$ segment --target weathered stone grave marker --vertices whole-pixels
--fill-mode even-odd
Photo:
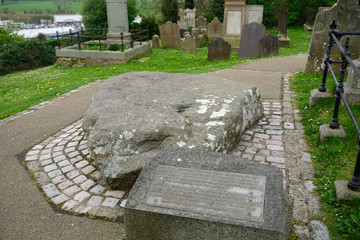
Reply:
[[[278,56],[279,54],[279,38],[269,33],[264,37],[265,38],[260,39],[260,57],[267,57]]]
[[[218,38],[218,39],[213,41],[209,44],[208,55],[208,60],[211,61],[218,60],[222,60],[229,59],[230,57],[231,45],[223,39],[222,38]]]
[[[181,48],[180,35],[179,26],[175,23],[169,21],[159,27],[160,33],[161,42],[161,46],[163,49],[170,48]]]
[[[152,38],[152,48],[159,48],[160,47],[159,38],[159,37],[156,33]]]
[[[259,24],[255,22],[249,24],[245,24],[243,27],[242,33],[242,37],[240,41],[239,54],[238,53],[239,59],[246,59],[250,58],[259,57],[260,55],[260,39],[264,38],[265,32],[265,26]]]
[[[207,27],[207,19],[205,17],[201,16],[197,18],[196,21],[196,28],[201,29],[199,30],[205,29],[206,31]]]
[[[129,31],[128,18],[127,4],[127,0],[106,0],[108,27],[107,40],[110,41],[120,41],[121,33],[123,33],[123,36],[126,37],[130,35]]]
[[[348,103],[359,103],[360,101],[360,80],[357,76],[354,71],[350,66],[349,69],[347,80],[344,84],[344,95]],[[353,61],[353,62],[358,69],[360,70],[360,59],[356,60]]]
[[[324,69],[324,60],[328,46],[330,25],[334,19],[336,20],[337,30],[343,32],[360,32],[360,6],[358,0],[340,0],[331,8],[320,8],[316,16],[313,33],[312,34],[307,60],[304,71],[306,73],[322,73]],[[349,47],[352,59],[358,59],[360,56],[360,38],[357,36],[350,36],[350,45]],[[337,47],[333,47],[331,55],[333,60],[341,60],[341,54]],[[340,64],[333,65],[334,72],[339,72]],[[341,42],[344,46],[345,37],[342,37]]]
[[[188,34],[187,33],[183,39],[181,39],[181,43],[182,51],[185,52],[196,52],[196,38],[191,36]]]
[[[148,164],[144,168],[136,183],[131,191],[125,207],[125,214],[126,234],[129,239],[165,239],[169,240],[198,239],[288,239],[291,230],[292,208],[292,202],[283,190],[282,183],[282,174],[281,170],[273,166],[256,163],[232,156],[206,151],[183,149],[173,149],[159,154]]]
[[[288,15],[289,8],[285,6],[280,6],[279,9],[278,31],[280,33],[278,34],[279,40],[279,47],[289,48],[290,46],[290,38],[288,38],[287,33]]]
[[[208,38],[210,42],[217,39],[222,37],[222,31],[223,26],[220,22],[216,16],[212,21],[212,22],[207,25],[207,32]]]

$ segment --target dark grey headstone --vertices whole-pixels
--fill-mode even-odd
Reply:
[[[218,39],[213,41],[209,44],[208,55],[208,60],[210,61],[219,60],[223,60],[231,58],[230,57],[230,55],[231,45],[227,42],[223,40],[225,39],[219,38]]]
[[[132,189],[125,207],[125,216],[126,232],[128,239],[164,239],[168,240],[199,239],[289,239],[292,215],[292,202],[283,189],[282,176],[281,170],[273,166],[261,164],[243,159],[230,155],[216,153],[204,150],[172,149],[159,154],[145,166],[136,183]]]
[[[255,22],[252,22],[252,23],[244,25],[242,30],[240,43],[239,50],[239,59],[246,59],[250,58],[259,57],[260,55],[260,42],[259,40],[263,38],[265,34],[265,26],[259,24]]]
[[[279,54],[279,41],[278,37],[273,35],[269,33],[265,37],[260,40],[260,56],[263,57],[267,57],[278,56]]]

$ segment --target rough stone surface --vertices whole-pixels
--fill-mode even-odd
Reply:
[[[330,92],[328,90],[325,92],[321,92],[317,89],[313,89],[311,92],[310,98],[309,101],[309,106],[310,108],[322,100],[325,99],[334,97],[334,94]]]
[[[161,42],[161,46],[163,49],[172,48],[181,48],[180,35],[179,26],[169,21],[159,27]]]
[[[224,235],[228,239],[239,239],[240,234],[242,239],[289,239],[292,215],[292,202],[282,188],[282,172],[278,168],[219,153],[202,150],[174,149],[159,153],[150,163],[146,165],[131,192],[125,206],[125,214],[126,232],[129,239],[224,239]],[[228,207],[238,201],[244,200],[245,197],[250,199],[244,208],[249,212],[240,216],[232,211],[227,211]],[[227,196],[215,194],[214,188],[221,187],[223,183],[230,188],[226,191],[233,193]],[[233,180],[239,175],[246,179],[255,177],[249,185],[237,185]],[[173,181],[172,173],[167,171],[172,169],[176,172],[180,171],[179,180],[175,180],[179,185],[171,187],[167,185]],[[170,191],[174,188],[175,194],[185,195],[184,199],[173,198],[165,192],[162,192],[164,188]],[[210,197],[215,202],[222,202],[218,205],[207,205]],[[163,181],[163,187],[156,190],[158,185],[154,181]],[[251,209],[254,204],[264,204],[256,206],[256,215]],[[196,187],[207,186],[207,190],[201,190]],[[205,176],[201,179],[196,177],[197,173]],[[202,213],[214,210],[213,214],[204,214]],[[192,208],[196,200],[196,205],[201,207]],[[165,207],[166,203],[174,207]],[[264,188],[258,188],[262,183]],[[217,176],[224,180],[219,181]],[[186,184],[191,181],[191,186]],[[252,189],[256,189],[253,194]]]
[[[207,19],[205,17],[201,16],[197,18],[196,21],[196,28],[201,29],[206,29],[207,27]]]
[[[207,25],[207,35],[210,42],[217,39],[222,37],[223,26],[216,16],[212,21],[212,22]]]
[[[329,126],[329,124],[324,124],[320,126],[320,138],[322,143],[324,141],[326,137],[337,137],[342,138],[346,136],[346,133],[344,127],[340,125],[338,129],[331,129]]]
[[[152,48],[159,48],[160,47],[159,36],[155,34],[152,38]]]
[[[181,38],[181,47],[183,52],[196,52],[196,38],[191,36],[188,34],[186,34],[182,40]]]
[[[239,49],[239,59],[246,59],[250,58],[259,57],[260,55],[260,41],[263,37],[264,39],[265,31],[265,26],[259,24],[255,22],[253,22],[249,24],[244,24],[241,34],[241,37]]]
[[[344,200],[353,200],[356,198],[360,198],[360,192],[356,192],[349,189],[348,186],[348,181],[339,180],[334,182],[336,190],[337,200],[337,201]]]
[[[209,61],[220,60],[230,59],[231,45],[227,42],[223,40],[225,39],[220,38],[218,38],[210,43],[209,45],[208,54],[208,59]]]
[[[191,37],[196,37],[201,33],[200,29],[196,28],[192,28],[191,31]]]
[[[337,30],[343,32],[360,32],[359,1],[357,0],[339,0],[332,8],[319,11],[316,17],[310,45],[308,58],[304,72],[307,73],[322,73],[324,66],[324,60],[328,46],[329,40],[329,33],[330,25],[334,19],[336,20]],[[350,47],[349,47],[352,59],[358,59],[360,55],[360,38],[356,36],[350,36]],[[334,46],[331,55],[333,60],[341,60],[341,56],[338,47]],[[339,64],[333,64],[336,73],[339,68]],[[343,37],[341,42],[344,47],[345,37]]]
[[[346,99],[349,104],[358,103],[360,102],[360,79],[356,74],[352,67],[349,67],[348,75],[347,80],[344,84],[344,95]],[[355,65],[358,69],[360,72],[360,59],[353,61]]]
[[[235,145],[237,140],[245,128],[253,124],[262,116],[263,112],[259,91],[251,85],[239,84],[228,80],[215,77],[181,74],[151,73],[137,72],[139,73],[129,73],[108,79],[95,95],[92,103],[84,117],[83,124],[84,131],[92,158],[108,183],[113,188],[126,188],[131,187],[143,166],[157,153],[162,150],[175,147],[194,148],[203,148],[220,152],[229,152]]]
[[[264,37],[265,38],[260,39],[260,57],[267,57],[278,56],[279,54],[279,38],[269,33]]]
[[[312,220],[314,221],[310,221],[310,226],[312,239],[317,240],[329,240],[331,239],[330,236],[327,226],[322,222],[320,221]]]

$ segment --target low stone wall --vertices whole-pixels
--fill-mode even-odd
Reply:
[[[85,60],[86,65],[103,65],[122,64],[126,63],[135,57],[143,55],[152,52],[151,44],[147,42],[143,42],[141,46],[139,43],[133,43],[135,44],[134,48],[127,49],[123,52],[107,51],[82,50],[78,50],[78,46],[76,45],[56,50],[56,57],[65,57]]]

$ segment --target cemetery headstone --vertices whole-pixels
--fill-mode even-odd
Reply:
[[[208,52],[208,60],[211,61],[218,60],[222,60],[229,59],[230,57],[231,45],[223,39],[221,38],[217,38],[219,39],[213,40],[214,41],[210,42]]]
[[[191,36],[193,37],[197,37],[200,33],[200,29],[198,28],[192,28],[191,31]]]
[[[347,101],[352,104],[355,103],[360,103],[360,80],[357,76],[354,71],[350,66],[349,68],[347,80],[344,84],[344,95]],[[360,70],[360,59],[353,61],[356,67]]]
[[[264,38],[260,39],[260,57],[267,57],[278,56],[279,54],[279,41],[278,37],[268,33]]]
[[[196,27],[200,29],[206,29],[207,27],[207,19],[205,17],[201,16],[197,18],[196,23]]]
[[[125,37],[126,36],[130,35],[129,30],[128,19],[127,4],[127,0],[106,0],[107,14],[108,24],[108,28],[107,39],[110,41],[120,41],[121,33],[123,33]]]
[[[308,57],[304,71],[306,73],[322,73],[324,68],[324,60],[328,48],[329,38],[329,33],[330,25],[334,19],[336,20],[337,30],[341,32],[360,32],[360,8],[358,0],[340,0],[331,8],[321,8],[316,16],[315,22],[308,53]],[[352,59],[358,59],[360,55],[360,38],[357,36],[350,36],[350,47],[349,47]],[[331,54],[331,58],[334,60],[341,60],[341,55],[337,46],[333,46]],[[334,71],[339,73],[339,67],[337,64],[333,64]],[[345,38],[344,36],[341,41],[344,45]]]
[[[252,85],[241,84],[233,81],[218,77],[189,74],[175,74],[152,72],[132,72],[113,77],[104,82],[94,96],[93,100],[83,119],[83,128],[87,141],[88,148],[94,163],[102,174],[104,180],[112,189],[128,189],[132,187],[142,168],[154,155],[166,149],[177,147],[203,149],[226,153],[231,151],[237,143],[245,129],[258,121],[263,116],[263,108],[260,94],[258,89]]]
[[[289,8],[285,6],[280,6],[279,9],[278,29],[279,43],[279,47],[289,48],[290,46],[290,40],[287,35],[288,14],[288,12]]]
[[[248,24],[249,24],[253,22],[257,22],[258,24],[262,24],[263,16],[263,5],[247,5],[246,8],[246,16],[245,23]]]
[[[187,30],[187,26],[184,18],[185,16],[184,9],[181,9],[180,7],[178,15],[179,16],[179,20],[177,22],[178,25],[180,30],[184,29]]]
[[[217,39],[222,37],[223,26],[221,22],[219,21],[217,17],[215,17],[212,21],[212,22],[207,25],[207,34],[210,42]]]
[[[181,39],[181,43],[182,51],[185,52],[196,52],[196,38],[191,36],[188,34],[187,33],[183,39]]]
[[[195,18],[196,10],[194,9],[185,9],[184,12],[185,13],[184,20],[185,20],[187,29],[189,28],[187,27],[195,27],[196,23],[195,25]]]
[[[246,0],[240,0],[236,1],[232,0],[225,0],[224,9],[224,24],[222,37],[226,41],[230,43],[233,49],[238,49],[241,36],[242,28],[245,22],[246,4]]]
[[[152,38],[152,48],[159,48],[160,47],[159,38],[159,37],[156,33]]]
[[[249,24],[245,24],[243,27],[241,41],[240,39],[239,53],[238,55],[239,59],[246,59],[250,58],[259,57],[260,55],[260,39],[264,38],[265,32],[265,26],[259,24],[255,22]]]
[[[201,47],[204,37],[204,35],[200,34],[196,37],[196,47],[199,48]]]
[[[246,160],[230,155],[221,154],[202,150],[174,149],[159,153],[143,169],[126,202],[124,216],[126,227],[126,234],[129,239],[146,239],[150,240],[161,239],[173,240],[194,239],[205,239],[209,240],[222,239],[256,239],[260,240],[277,239],[290,239],[293,202],[283,189],[282,171],[277,167]]]
[[[161,44],[163,49],[170,48],[181,48],[180,37],[180,33],[178,25],[169,21],[159,27],[160,32]]]

